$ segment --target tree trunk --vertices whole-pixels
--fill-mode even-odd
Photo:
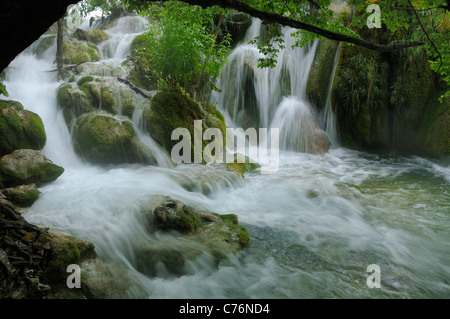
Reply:
[[[59,80],[63,80],[65,78],[63,62],[63,42],[64,22],[64,16],[57,21],[57,45],[56,58],[58,77]]]

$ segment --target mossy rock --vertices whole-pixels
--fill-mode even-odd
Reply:
[[[332,73],[334,60],[338,45],[336,41],[325,39],[321,39],[319,42],[310,71],[307,84],[306,93],[310,98],[320,109],[325,107],[330,79]]]
[[[63,168],[55,164],[43,155],[40,151],[28,149],[21,149],[13,152],[13,153],[3,156],[0,160],[0,182],[6,187],[13,187],[19,185],[24,185],[33,183],[39,186],[43,183],[51,182],[55,180],[64,172]]]
[[[136,262],[136,266],[139,271],[149,276],[156,276],[162,264],[171,275],[183,275],[185,271],[184,267],[187,261],[196,259],[205,253],[212,255],[214,262],[218,264],[219,262],[249,245],[250,238],[245,227],[239,224],[237,215],[233,214],[222,215],[203,211],[195,211],[181,202],[166,196],[158,196],[154,201],[155,208],[149,216],[152,221],[156,223],[158,231],[162,232],[160,240],[154,241],[143,247],[136,253],[140,256]],[[174,218],[180,217],[180,221],[186,217],[190,219],[189,226],[185,227],[188,223],[184,222],[180,232],[177,223],[163,221],[169,227],[161,229],[160,214]],[[171,230],[178,231],[178,236],[172,232],[168,238],[163,234]],[[183,209],[189,210],[188,215]]]
[[[12,188],[7,188],[2,190],[2,192],[10,202],[21,207],[29,207],[40,197],[40,192],[37,188],[35,184],[30,184],[28,185],[22,185]]]
[[[146,48],[147,39],[146,41],[147,35],[142,33],[134,38],[131,44],[131,52],[129,57],[126,63],[131,65],[131,69],[127,78],[130,82],[137,86],[146,90],[154,90],[158,89],[158,79],[151,70],[145,67],[146,57],[141,53],[148,49]]]
[[[102,30],[87,30],[77,29],[74,33],[75,38],[82,41],[87,41],[92,43],[97,44],[106,40],[109,38],[107,34]]]
[[[389,66],[384,56],[377,52],[356,46],[350,46],[342,43],[340,50],[339,57],[331,93],[331,103],[337,119],[337,127],[342,145],[351,148],[370,150],[387,148],[389,145]]]
[[[58,283],[65,282],[69,274],[67,272],[67,267],[71,264],[79,264],[83,261],[88,259],[95,258],[95,248],[93,244],[84,240],[71,236],[56,234],[51,234],[50,238],[51,252],[48,265],[46,269],[46,273],[50,283]]]
[[[250,161],[249,157],[238,153],[234,155],[234,162],[232,163],[226,163],[225,166],[228,171],[236,172],[237,173],[241,176],[243,177],[245,172],[250,172],[258,168],[261,168],[259,164],[252,161]]]
[[[202,225],[200,220],[191,208],[185,205],[181,202],[168,198],[166,202],[160,206],[156,207],[153,213],[154,214],[157,227],[162,230],[175,230],[184,233],[194,232],[196,230]]]
[[[26,148],[38,150],[43,148],[46,143],[46,135],[43,123],[39,115],[30,111],[24,109],[22,104],[16,101],[4,100],[0,100],[0,156],[10,153],[17,149],[21,149]]]
[[[75,150],[82,158],[90,162],[100,164],[140,163],[148,163],[154,161],[139,147],[135,132],[132,125],[129,121],[120,121],[106,114],[101,114],[97,112],[92,112],[83,115],[77,119],[75,125],[72,137]]]
[[[87,62],[93,62],[98,61],[102,58],[98,49],[94,44],[83,41],[66,41],[63,45],[63,60],[65,64],[75,64]]]
[[[60,107],[63,108],[64,119],[65,119],[67,125],[70,126],[72,120],[86,113],[91,112],[95,110],[93,98],[88,90],[82,90],[73,84],[63,84],[58,88],[57,95],[57,102]],[[86,81],[81,84],[86,85],[90,81]]]
[[[223,142],[225,146],[226,130],[223,116],[212,106],[209,105],[204,108],[198,103],[188,97],[175,92],[160,91],[152,99],[150,105],[144,110],[143,117],[148,131],[154,140],[161,145],[170,153],[172,149],[179,141],[171,140],[172,131],[178,128],[187,128],[191,135],[191,159],[194,163],[194,120],[202,120],[202,135],[207,128],[217,128],[221,130],[223,137]],[[202,141],[203,147],[211,142],[209,141]]]

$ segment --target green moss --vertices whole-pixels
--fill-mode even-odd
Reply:
[[[94,246],[92,243],[81,240],[71,236],[66,236],[54,235],[51,239],[51,251],[50,260],[46,272],[49,279],[50,283],[55,283],[63,281],[65,282],[69,274],[66,272],[67,268],[70,264],[78,264],[85,259],[95,257]]]
[[[81,86],[85,83],[93,81],[95,79],[91,76],[85,76],[83,77],[77,81],[77,85],[80,86]]]
[[[148,158],[146,157],[141,148],[138,147],[135,132],[131,123],[127,121],[119,121],[109,116],[101,115],[95,112],[91,112],[84,115],[77,119],[75,128],[72,136],[76,152],[83,158],[94,163],[127,163],[146,162]]]
[[[40,191],[36,187],[35,185],[30,186],[20,186],[16,188],[12,188],[4,189],[3,192],[9,201],[19,206],[26,207],[30,206],[38,199],[40,195]]]
[[[196,231],[202,224],[201,220],[200,220],[195,212],[188,206],[184,205],[181,211],[177,211],[176,214],[166,214],[158,219],[158,228],[165,230],[174,230],[178,231],[182,233],[190,233]]]
[[[63,84],[58,88],[57,95],[57,102],[59,106],[64,107],[70,107],[72,106],[72,102],[71,93],[72,85],[70,84]]]
[[[40,117],[36,114],[30,111],[24,109],[20,103],[16,101],[0,100],[0,136],[2,137],[0,140],[0,156],[13,152],[14,150],[23,148],[28,149],[40,149],[44,147],[46,142],[46,136],[43,123]]]
[[[63,60],[65,64],[75,64],[87,62],[92,62],[99,61],[101,58],[100,54],[96,46],[90,43],[81,41],[66,41],[63,45]]]
[[[306,92],[319,108],[325,107],[330,79],[333,69],[333,64],[338,44],[338,42],[327,39],[321,39],[318,45],[314,59],[310,71],[307,84]]]

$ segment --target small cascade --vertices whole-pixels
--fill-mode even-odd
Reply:
[[[318,127],[316,118],[311,106],[306,101],[294,96],[290,96],[284,98],[278,107],[272,122],[272,128],[280,128],[280,148],[293,151],[304,151],[308,153],[317,154],[325,153],[328,149],[328,140],[325,133]]]
[[[327,94],[324,111],[321,118],[321,126],[325,131],[330,141],[332,147],[335,147],[339,145],[339,137],[337,131],[337,125],[335,115],[331,103],[331,92],[335,74],[340,50],[340,44],[339,44],[336,51],[334,58],[332,72],[330,76],[329,84],[327,90]]]
[[[120,18],[114,26],[104,31],[109,35],[109,39],[100,45],[99,48],[104,59],[112,59],[119,60],[124,59],[129,52],[131,44],[134,38],[145,30],[148,24],[147,20],[140,16],[129,16]]]
[[[228,114],[232,122],[244,128],[252,127],[273,128],[280,128],[280,148],[315,153],[324,153],[320,149],[328,149],[327,142],[320,128],[312,107],[308,102],[305,92],[310,69],[317,46],[317,41],[304,48],[292,48],[296,39],[290,36],[294,29],[286,28],[282,29],[284,49],[280,48],[276,66],[272,68],[258,68],[258,59],[265,57],[259,51],[256,44],[249,44],[248,42],[261,34],[262,25],[260,19],[254,19],[243,41],[230,54],[228,63],[217,86],[223,90],[223,95],[215,94],[213,102],[217,103],[219,108]],[[317,144],[323,145],[318,148]]]

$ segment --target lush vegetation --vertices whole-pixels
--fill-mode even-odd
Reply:
[[[362,38],[357,30],[366,29],[367,20],[372,13],[366,11],[369,4],[378,4],[381,10],[381,22],[383,30],[387,30],[390,35],[379,44],[390,46],[405,44],[415,41],[408,50],[404,48],[406,54],[413,54],[419,51],[426,53],[431,68],[450,85],[449,29],[450,21],[449,4],[447,0],[348,0],[347,3],[355,7],[357,14],[351,16],[347,13],[337,14],[335,9],[340,1],[324,0],[236,0],[224,2],[211,0],[199,1],[187,0],[177,1],[129,0],[90,0],[85,8],[101,7],[105,12],[114,12],[120,7],[130,10],[137,10],[143,14],[153,16],[159,23],[153,26],[147,35],[147,47],[152,49],[146,51],[147,61],[158,77],[163,79],[173,86],[180,86],[194,94],[206,85],[212,83],[219,73],[229,46],[229,38],[221,38],[222,42],[217,42],[217,16],[231,14],[237,8],[252,15],[259,15],[271,22],[278,18],[283,25],[283,16],[308,25],[304,28],[300,27],[298,31],[291,33],[297,40],[294,46],[303,46],[325,34],[331,38],[344,34],[356,38]],[[272,35],[269,39],[254,39],[260,49],[267,56],[259,61],[259,67],[271,67],[275,65],[277,54],[283,45],[283,40],[278,28],[274,25]],[[440,98],[450,95],[450,90]],[[369,42],[376,42],[366,38]],[[201,7],[192,4],[201,4]]]

